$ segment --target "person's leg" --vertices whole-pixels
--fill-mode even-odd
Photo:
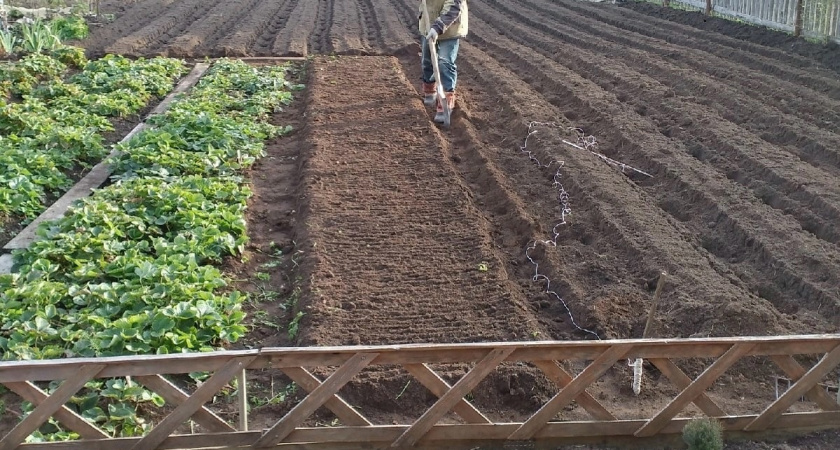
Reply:
[[[458,53],[460,40],[456,38],[439,41],[438,50],[438,60],[441,82],[443,88],[446,93],[446,101],[449,107],[450,111],[454,110],[455,104],[457,81],[457,66],[456,62]],[[438,98],[436,115],[434,120],[439,123],[443,123],[445,117],[443,104]]]
[[[430,51],[425,37],[421,37],[422,56],[421,61],[421,75],[423,86],[424,104],[427,106],[432,107],[436,105],[437,95],[435,89],[434,71],[432,65]]]
[[[456,62],[458,54],[460,39],[456,39],[439,40],[438,47],[438,52],[439,68],[441,75],[441,81],[446,92],[455,92],[457,83],[457,66]]]

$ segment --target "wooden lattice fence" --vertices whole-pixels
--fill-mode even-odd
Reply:
[[[840,427],[840,403],[825,390],[840,364],[840,335],[815,335],[811,336],[549,342],[337,347],[331,348],[268,348],[259,350],[153,356],[13,362],[0,362],[0,383],[37,406],[0,440],[0,450],[86,449],[91,450],[234,448],[452,448],[455,444],[500,443],[516,441],[548,442],[554,439],[614,438],[633,439],[679,433],[690,418],[679,415],[692,403],[707,416],[718,418],[726,431],[753,432]],[[174,404],[144,437],[114,439],[64,405],[91,379],[130,377]],[[341,389],[364,370],[398,366],[438,398],[415,420],[379,426],[342,398]],[[234,378],[246,379],[246,371],[269,370],[282,372],[309,394],[265,429],[250,430],[243,390],[238,424],[227,423],[206,404]],[[539,371],[556,386],[554,395],[526,420],[519,422],[493,421],[468,398],[480,383],[502,366],[513,364]],[[589,391],[610,370],[626,369],[626,359],[644,358],[676,387],[678,393],[655,413],[643,419],[621,419]],[[772,360],[779,375],[793,381],[789,387],[753,414],[732,415],[706,392],[735,363],[757,357]],[[81,440],[67,442],[23,443],[27,437],[52,417],[81,436]],[[186,392],[163,376],[200,371],[213,373],[192,392]],[[472,368],[451,386],[432,367],[458,363]],[[323,406],[338,418],[338,426],[304,426],[306,419]],[[558,414],[574,402],[588,412],[589,420],[558,420]],[[679,367],[685,358],[715,361],[692,377]],[[190,419],[202,426],[201,434],[172,434]],[[60,386],[48,395],[38,384],[62,379]],[[812,410],[787,412],[802,399],[808,400]],[[451,412],[461,419],[455,423],[441,423]],[[569,362],[580,362],[581,371],[568,370]],[[314,375],[338,367],[322,380]],[[817,361],[803,367],[802,360]]]

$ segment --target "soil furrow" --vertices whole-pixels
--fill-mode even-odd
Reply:
[[[648,198],[622,175],[588,154],[567,154],[560,143],[548,141],[551,151],[540,155],[544,159],[561,157],[567,162],[562,181],[572,196],[572,219],[568,229],[561,228],[560,249],[545,254],[555,280],[572,302],[586,303],[584,314],[595,319],[599,327],[611,336],[628,337],[634,329],[639,332],[639,319],[627,314],[627,310],[644,310],[642,303],[649,295],[659,269],[669,271],[677,284],[673,291],[667,290],[663,301],[678,312],[669,316],[696,317],[692,325],[668,323],[669,332],[684,336],[698,333],[763,332],[755,329],[746,330],[715,311],[735,300],[753,302],[752,312],[758,322],[770,324],[765,330],[778,326],[779,330],[787,328],[786,318],[775,313],[769,303],[749,294],[745,284],[724,267],[716,267],[717,261],[681,223],[651,206],[656,199]],[[484,146],[492,148],[491,142],[513,141],[517,146],[526,133],[525,123],[529,121],[555,121],[563,110],[572,118],[589,107],[590,99],[574,90],[560,87],[548,72],[544,75],[528,62],[538,58],[520,57],[522,51],[491,47],[487,54],[471,45],[464,45],[463,61],[465,86],[474,78],[475,87],[465,87],[469,101],[482,94],[482,105],[492,105],[482,121],[470,111],[470,120],[482,126]],[[518,198],[525,199],[526,217],[540,218],[539,233],[544,235],[553,224],[545,214],[556,206],[556,199],[552,197],[549,178],[535,170],[527,159],[514,150],[511,157],[488,156],[515,183]],[[496,210],[500,197],[492,194],[487,215],[518,224],[499,223],[496,229],[517,229],[516,238],[497,236],[497,242],[508,251],[512,273],[530,275],[520,253],[525,249],[516,244],[530,234],[522,224],[518,210],[503,204]],[[468,174],[475,169],[473,184],[480,200],[485,186],[494,186],[483,164],[473,168],[474,160],[461,155],[463,171]],[[561,109],[551,105],[558,97],[575,100],[573,104],[561,104]],[[655,132],[648,145],[662,146],[663,137]],[[479,33],[471,35],[470,42],[483,43]],[[484,155],[495,155],[479,146],[477,151]],[[543,177],[542,183],[529,179],[528,174],[535,178]],[[478,30],[488,30],[479,21]],[[601,100],[603,93],[591,92]],[[598,114],[598,109],[590,109],[589,114]],[[535,87],[543,93],[530,93]],[[498,135],[485,130],[500,130]],[[501,62],[502,67],[487,55]]]
[[[270,56],[270,46],[276,36],[278,30],[282,28],[288,19],[290,11],[294,8],[298,0],[264,0],[236,27],[235,31],[222,38],[215,46],[220,55],[232,57],[255,56]],[[262,40],[267,46],[257,45]],[[268,47],[267,51],[261,52],[259,50]]]
[[[307,30],[313,28],[317,19],[319,2],[310,2],[298,0],[290,0],[273,20],[254,46],[254,53],[263,56],[306,56],[308,52],[308,45]]]
[[[832,263],[825,264],[835,254],[816,243],[806,244],[809,240],[796,225],[792,225],[782,217],[768,218],[779,213],[759,207],[742,188],[690,157],[684,148],[673,151],[669,147],[682,147],[681,143],[669,141],[667,146],[656,146],[647,142],[654,136],[638,137],[634,141],[620,134],[612,139],[611,145],[622,149],[617,158],[631,158],[629,162],[648,167],[671,184],[664,193],[655,186],[647,188],[659,205],[667,205],[670,199],[683,192],[693,205],[704,205],[704,214],[686,217],[673,211],[668,211],[677,219],[693,225],[699,236],[709,232],[706,224],[727,222],[727,241],[746,255],[751,268],[764,275],[759,281],[766,280],[805,306],[816,310],[825,306],[833,311],[837,306],[837,285],[830,282],[834,277],[827,269]],[[601,97],[607,96],[603,112],[615,111],[610,117],[601,120],[591,133],[609,133],[637,122],[645,123],[649,133],[660,136],[654,125],[634,111],[628,113],[623,105],[616,112],[615,98],[574,73],[538,54],[524,60],[520,55],[533,55],[533,50],[514,44],[504,50],[495,44],[506,44],[507,39],[494,39],[492,44],[476,31],[472,40],[508,54],[509,58],[517,60],[517,73],[527,80],[542,71],[535,61],[539,61],[547,67],[544,77],[549,73],[558,80],[569,79],[580,85],[587,85]],[[553,92],[566,92],[566,96],[554,98],[559,102],[575,92],[575,88],[563,86],[559,81],[553,81],[550,86]],[[795,250],[784,244],[793,240],[800,242]],[[806,249],[819,249],[819,255],[811,256]],[[728,271],[729,261],[720,261],[724,271]],[[481,26],[483,22],[477,16],[478,30],[488,30]],[[630,115],[622,122],[614,122],[618,117]],[[668,161],[662,161],[663,154],[668,156]]]
[[[698,57],[698,52],[688,48],[666,44],[662,41],[638,34],[629,40],[626,31],[620,28],[604,27],[604,23],[582,17],[578,20],[568,21],[568,10],[525,2],[539,14],[527,15],[520,12],[522,8],[513,10],[494,0],[487,0],[498,8],[504,8],[507,14],[515,14],[518,20],[532,24],[537,19],[542,30],[555,36],[559,34],[576,46],[621,55],[627,52],[639,52],[643,55],[656,54],[663,56],[660,60],[665,66],[675,67],[667,74],[659,74],[660,80],[681,88],[682,77],[692,76],[685,68],[676,68],[671,61],[678,61],[683,66],[699,73],[705,73],[720,83],[720,87],[732,86],[726,95],[736,95],[751,102],[774,106],[779,114],[797,116],[811,123],[815,132],[825,134],[835,133],[840,123],[840,102],[829,100],[824,94],[802,89],[800,84],[765,76],[758,77],[753,73],[745,77],[743,64],[730,64],[728,59],[713,56],[706,58]],[[703,84],[696,94],[702,98],[711,93],[723,98],[722,91],[708,89]],[[649,59],[621,58],[628,63],[637,62],[646,66],[654,65],[658,60]],[[651,69],[651,76],[656,76],[660,68]],[[789,120],[780,120],[772,123],[788,124]],[[602,37],[603,41],[593,40],[592,36]],[[554,19],[547,24],[548,18]],[[812,133],[803,131],[807,136]]]
[[[721,168],[722,172],[734,180],[732,166],[746,173],[744,178],[767,180],[785,192],[801,199],[805,208],[812,208],[816,215],[825,215],[829,223],[840,215],[836,202],[823,200],[822,196],[827,193],[834,199],[840,199],[836,184],[831,177],[813,169],[805,170],[797,161],[787,157],[784,152],[762,143],[758,137],[746,134],[706,107],[675,98],[669,89],[657,83],[650,83],[646,75],[627,70],[626,66],[610,68],[610,61],[595,55],[572,56],[564,56],[562,61],[598,84],[606,90],[619,90],[618,100],[637,106],[637,111],[643,111],[655,120],[661,132],[667,136],[691,133],[690,137],[684,140],[689,148],[702,148],[693,152],[703,152],[702,143],[712,141],[709,152],[717,148],[724,148],[723,157],[717,157],[709,163]],[[515,37],[520,43],[537,48],[553,38],[522,29]],[[541,52],[544,56],[556,59],[551,53]],[[711,129],[708,124],[718,124]]]
[[[406,48],[414,45],[416,40],[412,37],[417,33],[413,32],[416,27],[406,27],[400,17],[397,11],[397,6],[389,0],[361,0],[366,3],[371,11],[376,11],[376,17],[384,40],[381,44],[381,48],[388,53],[398,53],[403,52]]]
[[[563,282],[579,286],[577,292],[590,293],[584,297],[602,328],[611,336],[627,337],[640,331],[645,301],[650,295],[658,270],[667,270],[676,286],[663,294],[663,305],[674,310],[669,316],[681,318],[675,322],[666,322],[660,332],[683,336],[715,333],[762,332],[757,329],[744,330],[728,316],[714,312],[728,307],[734,301],[751,303],[752,319],[767,324],[766,332],[775,327],[786,328],[786,318],[775,313],[767,302],[751,295],[733,274],[715,268],[713,259],[707,251],[692,241],[692,235],[678,222],[649,205],[654,202],[630,183],[615,180],[624,176],[587,154],[565,151],[563,147],[547,145],[553,150],[541,156],[551,158],[561,157],[566,162],[562,180],[572,199],[572,216],[570,229],[561,235],[557,261],[562,268]],[[555,107],[522,94],[531,86],[550,87],[536,71],[529,83],[487,93],[524,107],[526,117],[490,114],[491,119],[482,125],[510,130],[506,123],[520,123],[531,119],[530,114],[554,116]],[[502,72],[484,57],[474,56],[464,60],[464,67],[489,79]],[[507,169],[507,175],[523,183],[521,172],[514,163],[499,164]],[[570,94],[562,97],[583,105],[590,103],[588,98],[576,98]],[[465,55],[480,55],[479,51],[470,46],[465,46]],[[491,55],[507,57],[512,55],[494,48]],[[515,60],[511,59],[506,67],[515,68]],[[641,311],[636,316],[627,311]],[[488,85],[502,87],[501,82]],[[698,320],[683,320],[693,316]]]
[[[751,183],[750,180],[764,180],[792,199],[781,198],[768,204],[794,216],[805,229],[830,242],[838,245],[840,232],[834,225],[840,217],[838,202],[829,199],[840,199],[834,178],[813,170],[803,170],[798,161],[785,157],[784,153],[762,143],[757,136],[744,135],[718,113],[738,116],[735,111],[741,107],[736,103],[716,112],[704,106],[692,104],[673,97],[673,93],[663,85],[647,83],[646,74],[637,74],[622,67],[612,70],[608,69],[610,62],[605,60],[588,70],[595,76],[587,76],[606,90],[616,89],[621,83],[625,83],[618,98],[651,116],[664,135],[681,138],[694,156],[715,166],[728,177],[753,189],[759,199],[768,199],[765,182]],[[523,30],[517,37],[529,36],[528,40],[518,39],[524,44],[538,48],[553,37]],[[595,61],[598,56],[564,57],[563,62],[577,61],[575,68],[586,67],[587,63]],[[709,132],[709,123],[718,125],[714,132]],[[715,150],[725,150],[722,157],[716,155]],[[750,105],[751,112],[761,105]],[[722,136],[718,128],[728,130]],[[641,55],[626,60],[643,59]],[[827,193],[832,195],[827,200],[822,198]],[[553,54],[542,52],[547,58]],[[650,70],[657,74],[664,70]],[[703,158],[702,154],[716,156]],[[652,104],[650,99],[659,99]],[[631,81],[624,80],[633,77]]]
[[[335,12],[332,17],[332,25],[330,29],[329,38],[331,42],[331,47],[336,54],[343,55],[357,55],[366,54],[366,47],[363,41],[363,25],[361,21],[357,3],[355,0],[335,0]]]
[[[399,21],[404,29],[408,32],[410,36],[416,36],[418,29],[418,22],[416,5],[409,6],[404,4],[394,4],[396,14],[399,18]]]
[[[175,0],[152,0],[136,3],[112,22],[98,27],[91,27],[89,36],[84,42],[88,56],[92,58],[104,56],[107,47],[114,43],[114,35],[127,36],[132,34],[156,20]]]
[[[706,54],[719,55],[723,61],[737,61],[743,66],[802,84],[812,86],[819,91],[835,98],[840,97],[840,83],[837,78],[837,73],[815,69],[812,65],[805,70],[780,64],[778,57],[767,57],[735,48],[722,51],[719,45],[709,45],[707,39],[690,37],[682,33],[665,33],[647,23],[639,23],[625,13],[626,9],[608,8],[594,8],[587,5],[565,1],[556,2],[551,4],[542,0],[534,0],[546,6],[562,7],[564,11],[560,14],[568,16],[569,12],[590,17],[602,25],[606,24],[642,36],[649,36],[665,42],[691,47],[695,56],[698,50]]]
[[[186,29],[197,14],[203,10],[201,0],[184,0],[176,3],[161,14],[156,14],[157,19],[138,30],[117,40],[111,45],[104,47],[107,53],[134,55],[151,53],[152,48],[158,41],[166,39],[166,35],[174,29],[179,30]]]
[[[526,339],[537,322],[504,286],[508,283],[477,215],[443,159],[440,137],[434,132],[417,133],[430,125],[421,106],[414,99],[406,79],[395,70],[399,63],[395,59],[367,57],[317,61],[313,71],[312,98],[306,115],[310,118],[309,133],[313,147],[306,169],[304,220],[307,226],[307,264],[311,264],[307,322],[302,340],[315,345],[359,343],[454,342]],[[334,81],[346,73],[353,73],[362,92],[378,91],[377,101],[359,103],[357,95]],[[483,260],[492,268],[485,272],[478,269]],[[335,126],[350,126],[355,131],[350,134]]]
[[[557,229],[560,233],[557,247],[540,245],[531,254],[539,264],[539,271],[551,280],[550,288],[558,293],[564,302],[545,292],[546,283],[534,281],[535,267],[527,260],[526,249],[531,242],[550,239],[561,213],[552,177],[558,166],[540,169],[517,150],[513,142],[506,148],[490,144],[525,136],[528,131],[521,116],[505,116],[493,121],[475,119],[454,121],[461,131],[451,134],[451,158],[455,161],[461,176],[469,187],[474,204],[482,210],[486,219],[492,224],[492,235],[498,248],[505,252],[506,270],[517,277],[520,290],[525,294],[543,328],[549,331],[551,339],[593,339],[592,331],[602,338],[628,338],[635,321],[617,326],[608,312],[615,306],[611,302],[619,297],[622,307],[630,303],[642,309],[644,283],[656,270],[645,257],[651,254],[627,240],[626,230],[588,206],[596,203],[571,175],[580,173],[577,169],[562,170],[562,180],[573,199],[572,214],[575,219]],[[577,238],[579,223],[599,223],[598,234],[611,238],[586,240]],[[545,150],[555,142],[533,138],[528,141],[541,160],[549,161],[558,155],[551,155]],[[614,182],[622,175],[605,171],[601,175]],[[598,162],[589,160],[588,170],[599,172]],[[589,283],[594,272],[602,274],[597,283]],[[540,129],[540,136],[554,134],[550,129]],[[620,267],[605,266],[616,261],[623,262]],[[474,55],[473,50],[464,46],[465,55]],[[501,91],[497,95],[510,97],[510,91]],[[604,261],[599,255],[610,254],[610,261]],[[472,68],[472,63],[464,62],[464,68]],[[478,130],[499,130],[483,134]]]
[[[365,54],[375,54],[381,49],[385,47],[385,41],[383,38],[383,31],[375,10],[369,0],[354,0],[359,19],[359,23],[361,30],[361,34],[364,38],[364,44]]]
[[[650,26],[672,31],[678,35],[683,34],[693,36],[711,44],[740,49],[763,55],[775,60],[783,61],[806,70],[820,70],[830,78],[832,72],[840,75],[840,63],[832,46],[815,45],[786,33],[739,23],[722,18],[714,17],[710,18],[700,14],[669,8],[664,8],[645,2],[623,2],[620,14],[624,17],[645,21]]]
[[[258,0],[234,0],[218,3],[210,9],[205,15],[190,25],[185,34],[178,36],[166,45],[165,54],[172,57],[189,58],[201,55],[218,56],[213,54],[213,44],[217,42],[220,37],[229,32],[244,18],[236,12],[251,10]],[[200,53],[195,52],[200,48]]]
[[[328,54],[334,51],[330,38],[334,12],[336,4],[339,0],[324,0],[316,2],[303,2],[313,4],[317,3],[318,7],[315,26],[313,27],[308,39],[308,47],[309,53],[318,54]]]

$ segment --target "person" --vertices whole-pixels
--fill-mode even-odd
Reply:
[[[456,61],[458,54],[460,39],[467,36],[468,28],[468,13],[467,0],[421,0],[419,11],[419,29],[422,36],[421,40],[422,50],[422,75],[424,102],[429,107],[436,106],[435,122],[440,123],[444,121],[443,105],[436,93],[436,82],[440,82],[446,94],[447,101],[451,111],[455,106],[455,102],[457,78],[457,68]],[[429,43],[434,43],[437,49],[440,75],[441,80],[435,80],[429,49]],[[426,12],[422,9],[426,6]]]

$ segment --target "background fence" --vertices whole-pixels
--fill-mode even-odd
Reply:
[[[741,20],[746,22],[803,36],[825,40],[832,40],[840,44],[840,0],[661,0],[664,5],[679,5],[708,12],[714,12],[721,16]]]

